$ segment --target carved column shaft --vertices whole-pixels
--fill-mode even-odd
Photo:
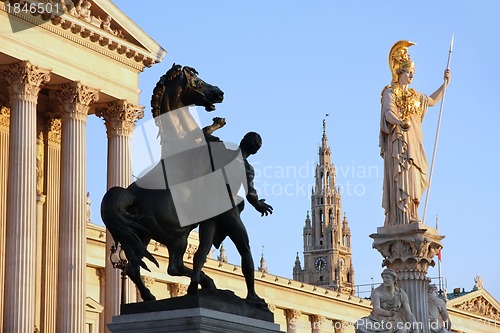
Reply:
[[[437,230],[421,224],[420,223],[393,226],[389,226],[378,228],[377,233],[370,235],[374,240],[373,245],[381,254],[384,258],[383,265],[395,271],[398,276],[398,286],[402,288],[408,296],[411,309],[416,318],[417,322],[422,325],[422,333],[429,333],[428,318],[428,295],[427,288],[429,280],[427,273],[428,267],[435,264],[433,258],[442,247],[441,240],[445,237],[438,235]]]
[[[42,275],[42,296],[41,323],[40,332],[56,332],[57,310],[58,267],[59,243],[59,222],[60,192],[61,180],[60,182],[61,162],[61,119],[49,119],[47,126],[47,137],[45,147],[46,164],[45,173],[45,188],[46,200],[44,212],[46,222],[43,227],[43,232],[44,236],[43,240],[42,261],[43,270]]]
[[[61,171],[60,229],[59,274],[57,319],[57,332],[83,333],[85,329],[85,305],[86,231],[86,120],[90,104],[98,99],[98,91],[77,83],[62,85],[62,91],[50,95],[59,100],[62,106]]]
[[[131,156],[131,138],[135,125],[135,121],[143,116],[142,109],[131,104],[125,101],[115,101],[101,105],[96,106],[96,116],[103,118],[107,129],[108,147],[107,178],[107,189],[116,186],[127,187],[131,182],[132,177]],[[121,276],[119,270],[113,268],[110,262],[106,260],[106,293],[104,310],[105,314],[105,320],[107,323],[111,322],[112,316],[119,314]],[[127,286],[129,290],[127,291],[128,299],[131,300],[132,294],[135,299],[135,288],[129,280]],[[114,242],[110,233],[106,232],[106,249],[108,252]]]
[[[5,303],[10,305],[4,308],[3,326],[5,332],[32,332],[35,324],[35,276],[36,258],[35,254],[36,238],[36,106],[40,87],[50,79],[49,71],[41,69],[27,62],[22,62],[7,66],[0,75],[8,82],[8,86],[11,104],[8,171],[6,231],[6,256],[5,294]]]

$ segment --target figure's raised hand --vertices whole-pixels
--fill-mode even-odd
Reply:
[[[261,214],[261,216],[272,214],[273,210],[273,207],[265,203],[265,199],[262,199],[258,201],[258,203],[255,208],[256,208],[257,212],[258,210]]]
[[[219,127],[220,128],[222,128],[226,123],[226,122],[225,118],[219,117],[215,117],[211,120],[213,120],[213,125],[215,125]]]
[[[451,70],[447,68],[446,70],[445,68],[444,75],[444,80],[446,83],[448,85],[451,79]]]

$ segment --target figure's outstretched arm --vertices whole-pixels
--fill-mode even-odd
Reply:
[[[218,117],[214,117],[216,118],[213,118],[213,122],[212,125],[206,126],[203,129],[204,136],[207,137],[211,136],[214,131],[223,127],[226,123],[225,118]]]
[[[261,213],[261,216],[272,214],[273,210],[273,207],[265,203],[265,199],[259,199],[257,192],[254,186],[254,182],[253,181],[255,174],[253,167],[246,162],[245,163],[246,174],[248,187],[247,188],[247,193],[246,197],[248,201],[257,211]]]
[[[436,104],[443,96],[445,90],[449,83],[451,79],[451,73],[450,69],[445,69],[444,76],[444,82],[434,93],[429,96],[429,106],[432,106]]]

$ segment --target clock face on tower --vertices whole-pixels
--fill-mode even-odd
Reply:
[[[327,261],[325,257],[317,257],[314,262],[314,267],[318,270],[320,271],[324,270],[327,266]]]

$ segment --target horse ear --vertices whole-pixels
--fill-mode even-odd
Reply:
[[[174,68],[176,65],[174,62],[171,68]]]

